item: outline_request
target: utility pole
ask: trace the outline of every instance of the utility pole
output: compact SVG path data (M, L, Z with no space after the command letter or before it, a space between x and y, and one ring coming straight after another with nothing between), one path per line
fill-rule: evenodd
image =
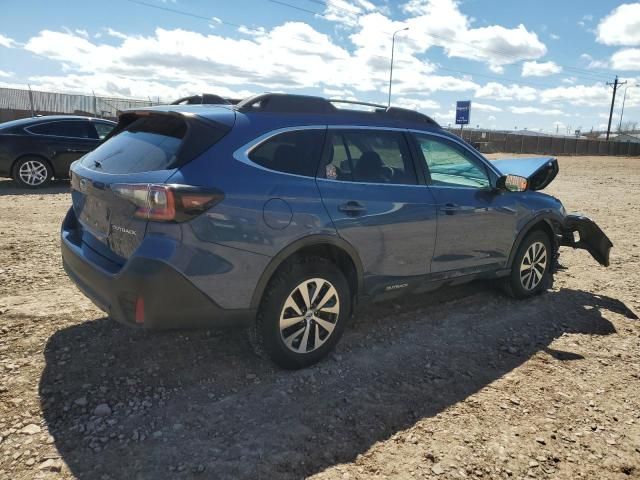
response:
M619 133L622 133L622 123L625 105L627 93L628 88L632 87L636 87L640 86L640 85L630 85L625 88L625 89L623 97L623 101L621 110L619 126L619 130L618 128Z
M628 82L619 82L618 79L617 74L613 83L607 82L607 86L613 86L613 90L612 99L609 118L607 131L606 138L607 142L609 140L611 127L612 117L615 101L616 94L618 87L627 83Z

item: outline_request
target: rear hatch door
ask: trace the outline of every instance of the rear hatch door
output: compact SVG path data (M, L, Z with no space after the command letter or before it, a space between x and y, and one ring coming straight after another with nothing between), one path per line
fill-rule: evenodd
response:
M202 153L228 132L231 126L195 116L169 111L144 110L122 114L116 128L99 147L73 164L71 181L73 209L82 228L82 240L84 244L115 263L123 264L142 242L148 222L140 207L150 194L150 185L165 183L179 167ZM226 117L235 115L228 110L221 116L233 125L233 120Z

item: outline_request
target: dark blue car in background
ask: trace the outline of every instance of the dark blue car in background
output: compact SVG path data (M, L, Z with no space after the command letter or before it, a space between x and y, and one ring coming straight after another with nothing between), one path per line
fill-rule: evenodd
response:
M372 111L337 108L338 102L316 97L265 93L231 105L172 105L122 113L116 128L99 147L72 165L72 205L62 225L62 257L67 274L93 302L119 322L153 328L248 326L255 346L285 368L300 368L318 361L337 343L356 305L412 292L426 292L443 285L483 278L500 280L513 297L527 298L550 287L561 245L584 248L602 265L608 266L611 242L589 218L567 214L558 199L540 192L559 172L556 158L489 161L461 139L443 130L431 118L411 110L374 106Z

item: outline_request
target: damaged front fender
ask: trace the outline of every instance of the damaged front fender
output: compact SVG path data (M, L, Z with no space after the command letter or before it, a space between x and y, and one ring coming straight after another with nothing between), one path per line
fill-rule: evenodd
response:
M610 250L613 246L612 242L593 220L585 216L578 214L570 214L566 216L562 230L562 239L560 243L563 246L587 250L595 260L605 267L609 266L609 258Z

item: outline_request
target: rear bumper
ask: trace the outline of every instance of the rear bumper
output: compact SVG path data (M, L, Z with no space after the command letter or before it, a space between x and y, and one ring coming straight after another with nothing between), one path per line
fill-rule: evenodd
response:
M128 325L154 329L243 327L251 323L255 317L255 309L228 309L222 308L209 298L184 276L170 265L160 260L133 256L120 268L114 264L109 264L103 256L99 266L95 260L99 255L82 243L74 215L71 209L62 225L61 238L61 249L64 269L81 291L97 306L115 320ZM144 299L144 313L142 322L136 322L136 304L139 298Z

